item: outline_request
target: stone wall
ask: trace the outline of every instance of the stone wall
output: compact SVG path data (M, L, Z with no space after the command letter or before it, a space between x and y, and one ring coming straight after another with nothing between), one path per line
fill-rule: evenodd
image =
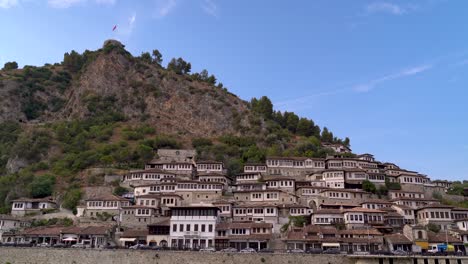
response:
M380 263L409 264L415 263L413 258L391 256L392 262L386 257L382 258L367 256L348 257L344 255L318 255L296 254L243 254L186 252L142 251L123 250L63 249L21 248L12 248L4 247L0 249L0 264L10 263L13 264L41 264L45 263L52 264L125 264L144 263L167 264L236 264L240 263L245 264L357 264L376 264ZM468 257L458 258L452 257L417 257L417 264L424 264L424 259L428 259L427 263L431 264L435 263L435 258L437 258L439 263L462 264L468 264ZM450 262L445 262L447 258Z
M140 263L175 264L204 264L208 263L213 264L263 264L261 263L273 264L352 264L351 260L345 256L325 255L319 255L315 256L311 255L281 254L245 254L237 253L233 254L223 253L175 252L116 250L97 250L89 249L85 250L73 249L52 249L30 248L11 248L5 247L0 249L0 264L10 263L13 264L41 264L45 263L52 264L129 264Z

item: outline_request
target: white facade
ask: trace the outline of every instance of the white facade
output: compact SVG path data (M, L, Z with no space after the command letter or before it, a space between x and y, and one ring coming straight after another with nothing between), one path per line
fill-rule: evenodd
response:
M322 177L325 182L327 188L345 189L345 175L343 170L327 170L322 173Z
M197 248L214 247L215 239L215 228L218 221L218 208L214 207L198 206L191 207L177 207L171 208L172 212L172 215L170 219L170 246L176 248L188 248L192 249Z

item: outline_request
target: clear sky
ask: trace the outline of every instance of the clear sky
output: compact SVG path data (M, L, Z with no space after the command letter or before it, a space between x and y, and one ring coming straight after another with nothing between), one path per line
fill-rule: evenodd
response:
M158 48L163 55L166 64L171 57L181 57L192 63L193 72L207 68L230 90L244 99L266 95L272 99L276 109L292 111L312 119L321 126L326 126L340 137L350 136L353 151L357 153L373 153L378 160L394 162L405 168L427 174L432 178L468 180L468 1L421 0L417 1L371 0L335 1L229 0L0 0L0 64L14 60L22 65L41 65L48 62L61 62L64 53L73 50L98 49L107 38L120 39L134 55ZM112 32L113 25L118 25L117 30Z

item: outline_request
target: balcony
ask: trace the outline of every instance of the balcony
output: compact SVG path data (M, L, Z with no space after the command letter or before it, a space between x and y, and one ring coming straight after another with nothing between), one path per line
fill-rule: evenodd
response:
M200 236L200 232L198 231L185 231L184 233L184 237L189 238L193 237L197 237Z

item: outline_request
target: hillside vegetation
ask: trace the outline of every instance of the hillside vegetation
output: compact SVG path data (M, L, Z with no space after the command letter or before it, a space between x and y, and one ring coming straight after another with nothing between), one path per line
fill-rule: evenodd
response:
M0 214L8 210L11 200L20 196L33 197L43 197L53 194L60 198L64 206L73 209L82 195L81 187L103 184L103 175L88 175L85 169L93 167L124 170L143 167L144 163L152 159L157 148L195 148L199 155L198 159L210 159L225 162L230 175L238 173L246 162L263 162L268 155L323 157L333 152L321 147L322 142L350 144L349 138L343 140L336 137L326 128L322 129L310 119L302 118L291 112L274 111L271 101L266 96L246 102L229 92L216 78L205 70L199 73L191 73L191 64L180 58L171 60L166 67L162 67L162 56L157 50L135 57L125 50L123 45L116 41L107 41L101 50L78 53L74 51L65 54L62 62L39 67L29 66L19 69L15 62L8 62L0 73Z

